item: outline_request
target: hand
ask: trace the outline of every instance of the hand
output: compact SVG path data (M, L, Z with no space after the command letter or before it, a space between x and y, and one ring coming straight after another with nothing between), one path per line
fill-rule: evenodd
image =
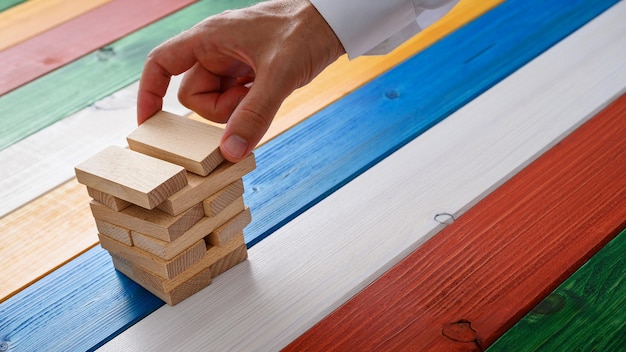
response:
M220 123L227 123L220 147L222 153L227 160L234 162L242 160L253 150L267 130L272 120L283 101L294 90L307 84L327 66L345 52L332 30L308 0L273 0L242 9L229 11L210 17L188 30L158 46L148 56L139 85L137 112L139 125L162 109L162 104L171 76L185 73L178 96L181 103L205 118Z

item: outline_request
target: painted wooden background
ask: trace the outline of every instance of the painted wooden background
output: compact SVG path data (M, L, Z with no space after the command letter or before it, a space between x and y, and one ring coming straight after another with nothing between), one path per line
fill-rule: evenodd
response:
M158 43L211 14L255 1L129 1L123 0L53 1L27 0L0 3L0 61L7 70L0 77L0 257L3 283L0 287L0 351L61 350L286 350L590 350L617 351L626 344L626 315L624 311L624 245L626 237L626 100L622 95L626 87L626 6L620 1L463 1L444 19L387 56L339 60L310 85L297 91L286 101L257 153L258 169L243 180L254 221L245 231L251 259L216 279L211 286L177 306L169 307L116 271L98 243L86 193L73 179L73 166L108 144L121 144L133 128L136 82L146 53ZM190 113L169 93L165 108L180 114Z

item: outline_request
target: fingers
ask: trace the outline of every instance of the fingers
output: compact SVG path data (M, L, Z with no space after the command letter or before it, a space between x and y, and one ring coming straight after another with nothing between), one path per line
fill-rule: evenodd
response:
M289 95L294 88L283 86L275 83L281 80L274 81L272 85L268 80L257 77L246 96L241 101L230 118L221 141L220 149L224 157L231 162L237 162L248 156L261 139L268 129L283 100Z
M194 42L194 37L186 33L182 34L167 41L155 49L149 54L142 73L139 84L137 108L137 118L138 124L141 124L154 114L162 109L163 99L165 95L172 75L176 75L186 71L193 66L196 61L193 50Z
M186 73L180 87L178 97L180 102L185 106L205 118L218 123L226 123L236 107L241 100L248 92L248 88L238 82L238 78L225 77L217 75L199 64L197 64Z

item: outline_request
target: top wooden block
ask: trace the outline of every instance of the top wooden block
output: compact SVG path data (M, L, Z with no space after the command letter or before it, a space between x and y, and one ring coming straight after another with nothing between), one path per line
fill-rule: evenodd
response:
M224 130L217 127L184 117L161 111L145 122L129 135L127 139L130 149L139 152L182 166L191 172L205 177L224 160L218 147Z
M74 169L78 182L97 190L117 197L147 209L153 209L169 197L187 185L186 171L180 166L120 147L110 146L83 162Z

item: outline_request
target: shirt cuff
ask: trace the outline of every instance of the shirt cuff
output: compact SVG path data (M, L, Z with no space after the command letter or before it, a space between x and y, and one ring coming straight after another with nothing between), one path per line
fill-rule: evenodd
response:
M350 59L366 54L375 55L388 53L420 31L438 20L453 8L460 0L316 0L309 0L330 26L342 44Z
M367 52L408 26L416 20L416 15L414 7L410 1L404 0L377 0L373 1L351 0L310 0L333 30L342 44L351 60Z

